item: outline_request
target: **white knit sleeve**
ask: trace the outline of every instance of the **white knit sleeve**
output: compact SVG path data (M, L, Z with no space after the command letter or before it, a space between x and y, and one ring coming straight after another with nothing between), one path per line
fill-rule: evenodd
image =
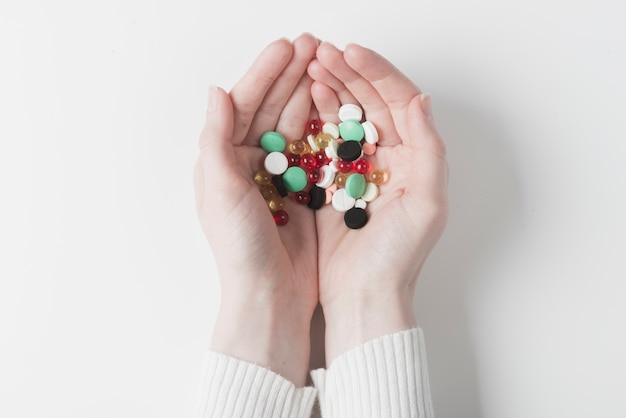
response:
M294 384L270 370L254 364L211 351L207 351L204 359L201 388L197 410L195 418L228 418L232 417L259 418L309 418L317 392L313 387L296 388Z
M326 418L350 418L385 417L402 418L407 417L430 418L434 417L430 392L423 335L421 329L416 328L380 337L356 347L335 359L327 370L319 369L311 372L312 379L319 392L319 399L322 416Z

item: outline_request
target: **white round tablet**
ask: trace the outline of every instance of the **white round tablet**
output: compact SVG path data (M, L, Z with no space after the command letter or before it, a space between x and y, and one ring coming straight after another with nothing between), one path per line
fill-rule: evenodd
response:
M359 121L363 118L363 113L362 109L358 106L354 104L345 104L340 107L339 112L339 119L343 122L349 120L355 120Z
M320 172L321 178L316 184L317 186L325 189L331 186L334 182L335 176L335 171L334 173L329 165L325 165L320 168Z
M356 200L355 205L356 208L366 209L367 203L361 198L360 198Z
M366 142L371 144L375 144L378 142L379 138L377 130L373 124L369 121L366 121L361 124L363 128L364 132L364 137Z
M337 154L338 145L339 145L337 141L334 139L330 141L325 149L325 151L326 155L330 158L336 159L339 158Z
M378 195L378 187L375 183L368 182L366 186L366 189L364 193L361 197L365 202L370 202L374 200Z
M287 158L283 153L279 152L270 152L266 157L264 163L265 170L274 175L279 175L283 173L287 170L288 166L288 162Z
M337 211L341 212L345 212L354 207L355 201L356 200L348 195L345 189L339 189L333 193L332 198L332 205Z
M315 140L315 136L311 135L308 135L307 137L307 141L312 150L315 152L319 151L319 147L316 145Z
M331 122L325 122L322 128L322 132L328 134L334 138L332 139L336 139L339 138L339 129L337 125Z

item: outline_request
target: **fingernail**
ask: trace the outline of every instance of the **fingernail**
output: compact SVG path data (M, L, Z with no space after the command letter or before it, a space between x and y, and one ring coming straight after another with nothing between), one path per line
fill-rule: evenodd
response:
M208 90L207 108L206 112L211 113L216 110L217 106L218 94L218 89L215 85L211 85Z
M420 100L421 108L423 113L427 118L432 120L433 118L431 103L431 95L428 93L422 93L420 96Z

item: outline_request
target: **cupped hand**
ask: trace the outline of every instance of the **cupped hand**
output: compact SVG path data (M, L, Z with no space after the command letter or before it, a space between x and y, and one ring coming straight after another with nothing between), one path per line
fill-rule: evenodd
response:
M352 230L345 227L343 217L327 206L316 213L319 254L319 297L326 318L327 334L327 357L329 361L353 346L381 335L416 326L412 305L417 277L428 255L442 234L447 218L447 188L448 170L445 146L434 127L429 96L424 94L401 72L377 53L356 45L349 45L343 53L330 43L322 43L317 49L317 58L309 64L308 73L315 81L312 87L312 97L323 121L338 122L338 109L344 103L358 103L364 110L365 117L377 127L380 138L376 153L368 158L374 167L389 172L389 181L379 188L379 197L368 205L369 222L362 229Z
M262 169L266 152L258 146L261 135L267 131L279 131L289 140L302 138L305 125L311 111L311 78L305 73L319 43L307 33L292 42L283 39L270 44L260 55L245 75L228 94L222 89L210 88L205 125L200 138L200 152L194 172L194 182L198 215L203 229L212 249L219 273L222 292L221 306L212 341L213 349L270 367L297 383L303 383L308 363L308 325L318 300L317 272L317 245L314 215L308 208L288 203L289 223L280 227L276 226L267 204L253 180L255 172ZM294 333L304 336L302 344L294 343Z

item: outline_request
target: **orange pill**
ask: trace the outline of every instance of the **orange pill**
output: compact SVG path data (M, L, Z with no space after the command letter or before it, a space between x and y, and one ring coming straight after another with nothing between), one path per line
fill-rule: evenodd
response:
M376 151L377 146L376 144L372 144L365 142L362 146L362 150L365 155L374 155Z
M254 179L255 183L262 186L271 184L272 177L270 173L264 170L260 170L262 171L259 171L255 174Z
M369 181L379 186L380 185L388 181L388 174L386 171L375 169L376 170L372 170L369 174Z

